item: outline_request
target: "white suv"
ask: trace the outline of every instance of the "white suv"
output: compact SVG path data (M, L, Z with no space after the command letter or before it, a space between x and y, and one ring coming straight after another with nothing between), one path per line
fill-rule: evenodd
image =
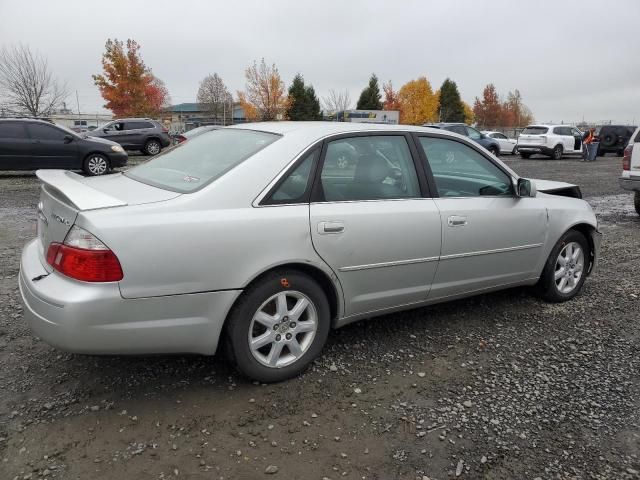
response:
M626 190L634 191L634 204L636 212L640 215L640 127L635 130L631 137L627 146L624 151L623 162L623 168L622 175L619 180L621 187Z
M577 128L566 125L530 125L523 130L518 138L516 149L525 160L534 154L539 154L546 155L555 160L560 160L564 155L571 154L583 155L582 136L582 132Z

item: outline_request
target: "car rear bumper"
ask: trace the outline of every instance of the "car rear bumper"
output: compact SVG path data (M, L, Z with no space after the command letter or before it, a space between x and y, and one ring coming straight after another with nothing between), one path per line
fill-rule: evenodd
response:
M194 353L210 355L215 353L223 323L233 303L239 295L239 290L132 299L122 299L117 283L89 283L76 281L54 272L49 274L41 264L38 254L37 240L33 240L23 249L19 278L19 286L24 306L24 316L35 335L56 348L70 352L88 354L123 354ZM39 280L33 280L39 276L45 276Z
M640 191L640 177L635 178L631 177L620 177L619 180L620 187L626 190L635 191Z
M552 155L553 149L545 146L527 145L518 145L516 146L518 153L542 154L545 155Z

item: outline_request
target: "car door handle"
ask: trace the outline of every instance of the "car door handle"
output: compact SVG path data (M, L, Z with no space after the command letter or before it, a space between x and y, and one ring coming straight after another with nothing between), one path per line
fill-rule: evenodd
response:
M344 232L344 224L341 222L320 222L318 225L318 234L336 234Z
M461 216L449 216L448 219L448 226L450 227L463 226L467 225L467 217Z

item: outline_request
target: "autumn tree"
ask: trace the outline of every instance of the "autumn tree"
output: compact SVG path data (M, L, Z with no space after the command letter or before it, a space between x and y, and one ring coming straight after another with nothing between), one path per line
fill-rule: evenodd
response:
M304 80L301 74L296 74L288 91L289 102L287 112L287 118L291 120L321 120L320 103L315 93L313 86L309 85L305 85Z
M338 92L338 91L331 89L328 95L323 98L323 103L325 111L329 113L334 114L338 112L343 112L347 110L351 109L352 104L349 92L346 90Z
M463 101L462 104L463 104L464 116L464 122L468 125L472 125L475 121L475 116L472 108L470 105Z
M398 98L400 106L400 123L419 125L437 120L437 114L438 104L437 99L428 80L424 77L419 77L418 79L409 81L401 87L398 93Z
M463 103L456 83L448 78L443 83L439 91L439 104L438 108L439 118L440 122L465 122L465 116Z
M223 124L227 125L229 119L231 119L233 111L233 98L220 76L216 72L212 75L208 75L200 82L196 99L202 109L209 115L215 119L222 119Z
M376 74L372 74L368 84L361 93L356 108L360 110L382 110L381 95Z
M53 75L48 66L46 59L37 53L32 52L28 46L20 45L9 47L3 47L0 51L0 99L2 99L2 107L14 113L36 117L41 116L48 116L61 106L68 95L66 85L59 82Z
M126 45L121 41L108 39L105 46L105 52L102 57L103 73L91 76L106 102L105 107L119 117L134 116L156 116L169 102L168 92L163 82L160 81L144 63L141 57L139 44L134 40L128 38Z
M387 83L383 84L384 99L383 104L383 109L387 110L400 111L400 104L398 94L398 92L393 89L391 79Z
M476 97L473 109L477 124L482 127L493 127L500 126L502 115L502 105L494 85L490 83L484 89L482 99Z
M514 89L516 90L508 92L506 101L502 104L502 126L515 127L525 126L533 122L533 117L530 110L523 102L522 97L518 89Z
M252 120L267 121L281 119L285 115L288 104L288 99L285 93L285 86L275 65L268 66L263 58L259 64L255 62L245 70L245 78L246 80L245 91L238 91L238 99L245 113L246 118Z

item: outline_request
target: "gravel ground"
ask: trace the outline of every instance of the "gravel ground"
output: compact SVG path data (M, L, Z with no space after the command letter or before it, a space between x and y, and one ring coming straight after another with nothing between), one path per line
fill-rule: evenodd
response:
M32 175L0 174L0 479L241 479L264 478L305 479L449 479L640 479L639 315L640 219L632 209L631 196L617 187L621 159L609 157L592 162L505 159L522 175L578 183L598 214L604 238L599 271L587 281L583 295L568 303L552 305L541 302L526 289L515 289L360 322L333 332L322 356L302 377L277 385L257 385L238 376L222 359L192 356L120 357L88 357L59 352L33 337L23 321L17 285L19 251L33 234L38 184Z

